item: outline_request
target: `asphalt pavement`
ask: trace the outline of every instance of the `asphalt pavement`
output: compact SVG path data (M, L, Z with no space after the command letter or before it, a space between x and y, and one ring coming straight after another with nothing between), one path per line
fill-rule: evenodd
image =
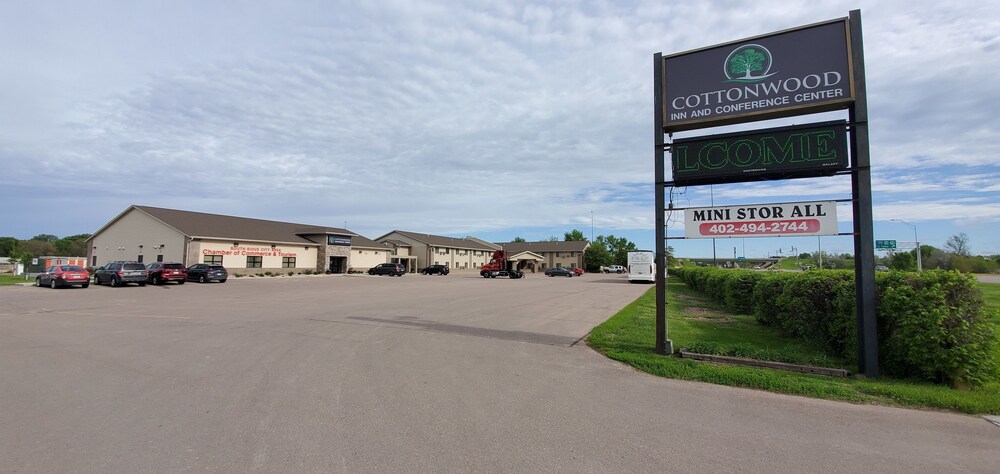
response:
M231 279L226 283L116 288L60 289L0 286L0 469L4 472L538 472L997 472L1000 429L982 417L836 402L658 378L634 370L595 353L582 342L586 334L650 287L627 284L624 275L590 274L575 278L482 279L476 275L453 273L447 276L336 276Z

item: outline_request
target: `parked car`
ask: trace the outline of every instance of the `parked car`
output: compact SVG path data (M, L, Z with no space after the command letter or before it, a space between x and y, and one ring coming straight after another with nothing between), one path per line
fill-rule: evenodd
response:
M623 266L619 265L611 265L609 266L601 268L604 273L616 273L620 274L625 272L626 270Z
M383 263L371 268L367 271L369 275L379 275L402 276L405 274L405 270L402 264L392 263Z
M572 270L563 267L553 267L545 270L544 274L551 277L560 276L572 277L576 274Z
M582 276L585 272L583 268L579 267L573 267L569 269L574 272L577 276Z
M224 284L228 278L228 272L222 265L194 264L186 269L187 272L186 279L197 281L201 283L205 283L211 281L217 281Z
M881 265L881 264L875 266L875 271L884 272L885 272L889 271L889 267L885 265Z
M94 274L94 285L109 284L113 287L126 286L130 283L136 283L140 286L146 286L147 272L145 266L141 263L137 262L121 261L115 261L98 268Z
M449 267L445 265L431 265L419 271L424 275L438 274L443 275L449 275L450 271Z
M76 265L57 265L48 267L36 277L36 286L48 286L54 289L59 287L68 286L79 285L83 288L88 288L90 281L90 275L88 271L81 267Z
M147 282L157 285L173 281L179 284L184 284L187 278L187 270L182 263L160 262L154 262L147 265L148 276L147 277Z

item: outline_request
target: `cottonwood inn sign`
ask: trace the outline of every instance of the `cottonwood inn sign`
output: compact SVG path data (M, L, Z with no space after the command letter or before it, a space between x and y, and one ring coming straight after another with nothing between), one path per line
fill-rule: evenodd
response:
M811 111L837 109L854 100L847 22L839 20L772 34L752 39L666 56L662 64L664 72L663 129L669 132L740 122L798 114L804 109Z

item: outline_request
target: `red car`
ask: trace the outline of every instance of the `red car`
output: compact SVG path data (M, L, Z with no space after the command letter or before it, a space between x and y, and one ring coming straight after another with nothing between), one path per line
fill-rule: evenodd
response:
M36 286L48 286L54 289L59 287L68 286L79 285L83 288L89 287L90 275L88 271L81 267L76 265L55 265L47 268L36 277Z
M569 269L574 272L577 276L582 276L585 272L583 268L579 267L574 267Z
M173 281L179 284L184 284L187 278L187 270L184 265L180 263L160 262L154 262L147 265L147 282L156 285L160 285L164 283Z

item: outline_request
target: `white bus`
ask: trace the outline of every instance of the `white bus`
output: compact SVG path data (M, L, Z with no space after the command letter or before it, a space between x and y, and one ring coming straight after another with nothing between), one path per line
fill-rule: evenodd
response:
M637 282L655 282L655 256L654 252L646 250L640 250L638 251L632 251L628 252L628 276L627 278L630 283Z

